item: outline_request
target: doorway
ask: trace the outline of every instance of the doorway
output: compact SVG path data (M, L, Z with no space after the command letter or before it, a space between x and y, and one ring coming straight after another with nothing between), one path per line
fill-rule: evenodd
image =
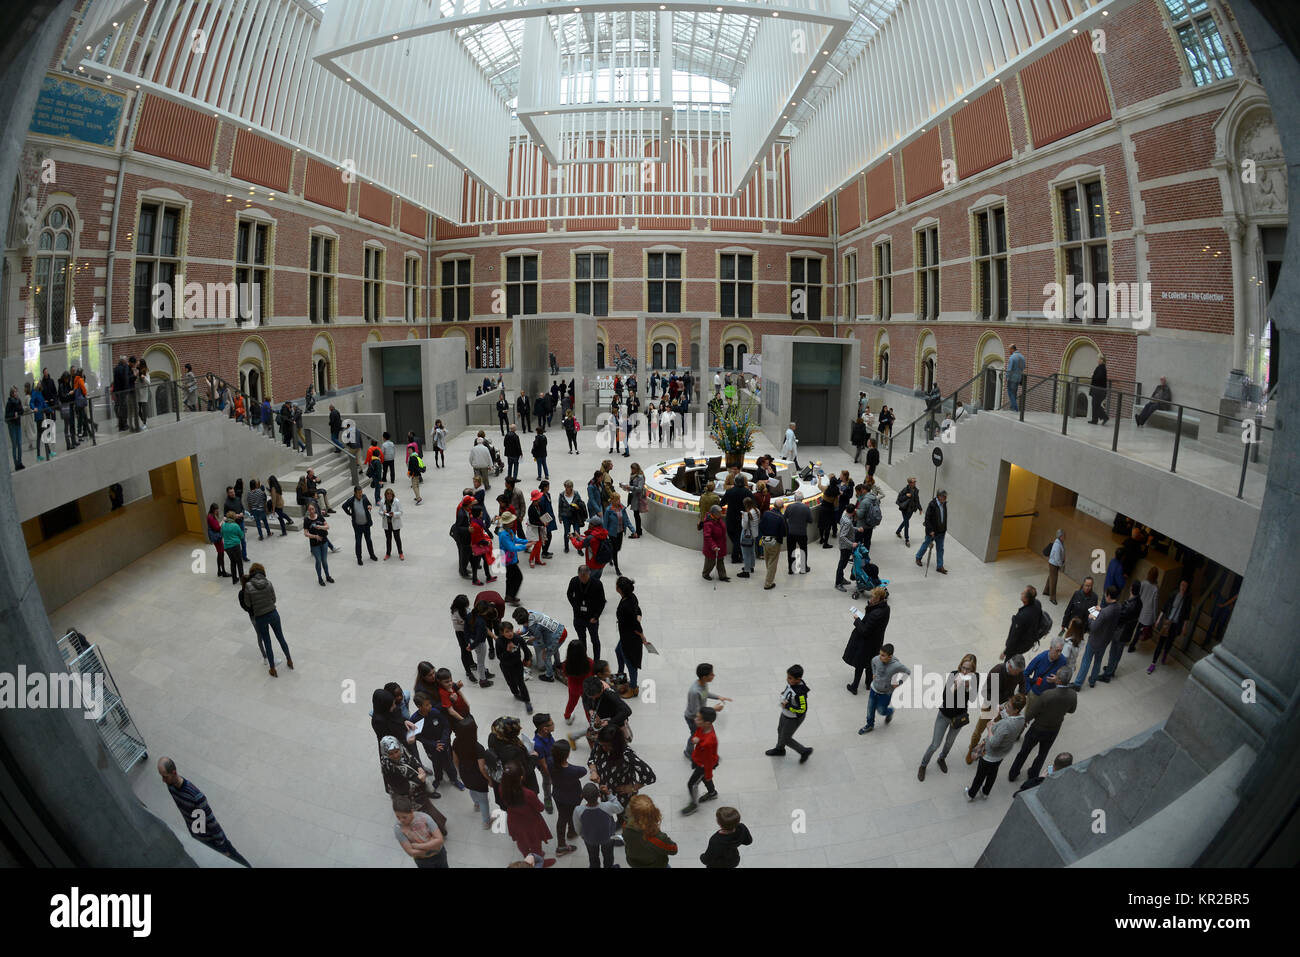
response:
M1027 549L1038 495L1039 476L1011 463L1004 503L1001 529L998 544L998 553Z
M394 389L392 393L392 405L393 413L388 429L392 436L404 438L408 432L413 432L423 443L425 432L423 397L420 389Z
M829 440L832 416L831 412L832 390L828 388L806 387L795 386L792 397L791 420L797 423L796 431L800 444L820 446L837 443Z

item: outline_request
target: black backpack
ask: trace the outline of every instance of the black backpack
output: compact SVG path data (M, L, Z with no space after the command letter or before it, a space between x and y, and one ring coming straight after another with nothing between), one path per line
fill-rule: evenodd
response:
M1051 630L1053 626L1053 621L1050 615L1044 610L1041 614L1041 619L1040 628L1035 643L1042 640Z
M594 555L594 560L602 566L607 565L612 561L612 548L609 542L608 538L602 540Z

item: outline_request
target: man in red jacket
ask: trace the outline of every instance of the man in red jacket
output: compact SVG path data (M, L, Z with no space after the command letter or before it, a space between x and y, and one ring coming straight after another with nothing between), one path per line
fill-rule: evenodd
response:
M683 816L693 814L698 808L698 803L717 799L718 792L713 783L713 772L719 762L717 740L713 725L716 718L716 710L706 706L700 708L695 718L696 733L691 739L693 747L691 755L692 773L688 783L690 802L682 811ZM696 791L702 779L707 791L697 802Z
M711 572L716 564L720 581L725 582L730 580L726 573L724 564L727 550L726 528L722 518L721 505L713 504L702 523L704 563L703 578L712 581Z

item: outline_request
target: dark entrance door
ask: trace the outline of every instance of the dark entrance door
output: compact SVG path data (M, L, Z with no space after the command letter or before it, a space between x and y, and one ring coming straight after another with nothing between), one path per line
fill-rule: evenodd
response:
M423 399L421 391L417 389L394 389L393 394L393 416L388 430L397 444L402 445L408 432L413 432L423 445L427 443L423 413Z
M990 366L985 368L983 378L982 393L981 397L983 409L988 410L996 409L998 402L998 377L996 368Z
M796 424L796 432L800 445L820 445L837 444L829 438L831 389L825 388L795 386L792 397L791 418Z

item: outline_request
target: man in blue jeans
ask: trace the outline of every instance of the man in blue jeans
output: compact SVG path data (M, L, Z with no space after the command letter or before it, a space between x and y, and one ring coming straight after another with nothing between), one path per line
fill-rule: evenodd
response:
M946 535L947 518L946 507L947 495L946 490L940 490L926 509L924 521L925 538L915 557L916 566L920 567L927 550L933 541L937 559L937 571L942 574L948 574L944 564L944 542Z
M886 725L892 720L894 709L889 705L895 687L911 674L910 669L894 656L894 648L892 644L883 644L879 653L871 662L872 679L869 689L868 714L866 724L857 732L861 735L873 731L877 713L884 715Z
M1025 360L1023 354L1018 352L1017 348L1013 343L1009 348L1006 372L1006 385L1008 394L1010 411L1018 413L1018 396L1024 380Z
M1092 620L1076 676L1073 683L1074 689L1080 689L1091 664L1091 673L1088 679L1089 688L1094 687L1102 667L1102 659L1116 631L1120 608L1118 601L1119 589L1112 585L1106 589L1103 601L1096 615Z

